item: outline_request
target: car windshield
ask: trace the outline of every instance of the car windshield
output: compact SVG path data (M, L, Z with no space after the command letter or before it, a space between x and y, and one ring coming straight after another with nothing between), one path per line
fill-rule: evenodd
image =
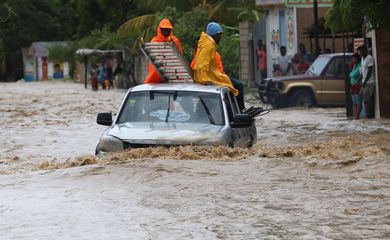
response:
M118 123L133 122L177 122L200 123L205 123L219 125L224 125L224 118L221 99L218 93L197 92L189 91L143 91L141 92L131 92L127 98L120 114Z
M310 75L320 76L330 59L329 57L323 56L319 56L313 63L307 71L306 73Z

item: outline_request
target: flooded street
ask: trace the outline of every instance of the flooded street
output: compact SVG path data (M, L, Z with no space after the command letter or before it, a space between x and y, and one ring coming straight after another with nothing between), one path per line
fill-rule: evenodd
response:
M64 82L38 82L30 83L18 82L14 83L0 83L0 239L390 239L390 120L370 120L352 121L346 120L343 108L284 109L272 111L267 115L257 119L258 143L251 149L232 149L221 147L188 147L137 149L100 158L93 156L96 144L105 127L96 124L97 112L111 111L115 114L125 94L125 90L114 90L93 92L80 84Z

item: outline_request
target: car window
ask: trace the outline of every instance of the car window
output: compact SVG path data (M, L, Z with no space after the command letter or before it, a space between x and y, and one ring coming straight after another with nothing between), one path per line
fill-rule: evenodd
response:
M224 101L227 108L228 117L230 122L231 122L234 116L232 108L231 103L230 101L227 93L225 93L224 96Z
M233 115L234 117L237 112L238 114L238 109L235 96L234 95L232 92L229 92L229 98L233 111Z
M306 73L310 75L320 76L324 69L327 65L329 61L329 57L323 56L319 56L313 63L307 71Z
M206 123L220 125L224 125L223 110L220 95L216 93L195 92L185 91L147 91L143 92L131 92L126 100L119 117L118 123L131 122L177 122L200 123Z
M344 62L344 59L340 57L336 57L338 58L333 58L326 68L323 74L325 76L330 77L336 79L343 79L345 76L348 63L346 59Z

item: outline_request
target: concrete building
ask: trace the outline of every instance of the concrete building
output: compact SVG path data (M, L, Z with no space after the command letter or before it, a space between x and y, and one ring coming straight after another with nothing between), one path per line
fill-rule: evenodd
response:
M66 45L66 42L33 42L30 47L26 48L22 48L23 61L24 69L24 79L27 81L36 81L58 79L69 79L69 62L61 62L53 61L49 59L49 49L56 45Z
M383 29L379 29L374 31L370 31L366 33L366 43L371 51L374 59L375 67L376 90L375 109L375 118L390 118L390 68L388 67L390 63L390 32Z
M313 9L309 3L304 8L287 6L285 0L256 0L256 5L264 9L264 14L260 21L253 24L244 22L240 24L240 49L241 53L240 66L240 79L244 81L250 86L255 86L256 82L260 81L260 73L256 68L257 57L255 53L258 40L262 40L266 46L267 54L267 73L268 77L272 76L273 65L276 59L280 54L279 46L286 46L288 55L292 56L297 53L299 44L304 44L309 52L315 53L314 40L312 32L314 21ZM324 18L330 7L331 0L321 0L319 7L320 31L319 39L322 52L326 49L332 52L343 52L345 46L353 42L354 35L352 33L348 36L346 36L344 46L341 35L332 34L324 29ZM309 2L311 1L291 1L294 2Z
M303 43L308 51L314 52L314 40L311 31L313 27L314 19L313 9L311 5L312 1L304 0L256 0L256 4L264 9L264 14L262 18L259 22L252 24L248 22L240 23L240 79L246 82L250 86L256 86L256 81L260 81L260 76L259 72L256 68L256 58L255 54L256 44L258 40L262 40L266 46L267 52L267 57L268 77L272 77L272 70L276 57L280 55L279 47L283 45L287 47L287 54L292 55L298 51L299 44ZM320 43L319 44L322 50L329 49L333 52L339 52L348 51L348 47L353 44L357 38L362 39L372 53L375 62L376 86L376 118L390 118L390 69L387 67L390 62L390 32L382 29L375 31L338 34L332 34L322 27L319 34ZM332 4L333 0L319 0L319 6L318 13L320 21L320 26L324 24L323 20ZM287 6L286 2L297 4L295 7Z

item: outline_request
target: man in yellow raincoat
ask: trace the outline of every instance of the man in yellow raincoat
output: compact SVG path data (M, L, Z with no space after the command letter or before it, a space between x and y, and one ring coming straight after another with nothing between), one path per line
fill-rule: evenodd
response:
M216 58L216 45L220 42L222 35L223 31L220 25L214 22L211 22L207 25L206 32L202 32L198 44L197 51L196 60L194 68L194 78L197 83L202 84L213 84L228 87L233 93L237 97L237 101L241 110L245 108L243 94L243 87L241 83L237 80L233 81L225 74L219 70L218 65Z
M173 26L169 20L165 18L165 19L161 20L157 29L157 34L156 36L152 38L151 42L173 42L177 47L181 54L182 53L182 49L181 45L179 41L172 33ZM160 76L151 63L149 63L148 70L149 68L149 73L147 77L144 81L144 83L157 83L161 82Z

